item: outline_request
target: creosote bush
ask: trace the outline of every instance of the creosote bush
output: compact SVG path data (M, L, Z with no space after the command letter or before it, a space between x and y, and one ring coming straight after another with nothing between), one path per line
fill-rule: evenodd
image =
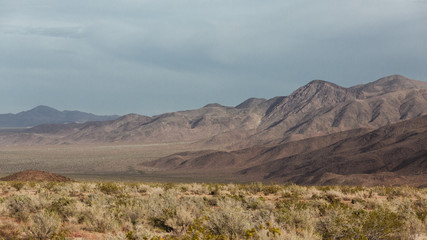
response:
M170 183L160 184L107 182L97 183L90 182L80 183L13 183L0 182L0 239L146 239L150 240L171 239L193 240L212 239L386 239L427 239L427 190L405 187L377 187L371 188L343 186L324 186L314 187L291 184L287 185L254 183L250 184L195 184Z

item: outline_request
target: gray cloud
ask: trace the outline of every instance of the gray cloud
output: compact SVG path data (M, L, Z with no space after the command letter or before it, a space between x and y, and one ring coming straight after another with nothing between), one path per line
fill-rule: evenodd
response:
M84 1L12 1L0 0L0 106L1 112L17 112L39 104L49 105L61 109L77 109L99 113L115 113L122 114L133 112L150 115L170 111L200 107L210 102L219 102L226 105L235 105L249 97L270 97L289 94L294 89L313 79L324 79L346 86L374 80L385 75L397 73L421 80L427 80L427 46L426 16L427 5L424 1L382 0L338 1L334 0L316 1L312 0L270 1L239 0L233 1L218 0L210 1L206 0Z

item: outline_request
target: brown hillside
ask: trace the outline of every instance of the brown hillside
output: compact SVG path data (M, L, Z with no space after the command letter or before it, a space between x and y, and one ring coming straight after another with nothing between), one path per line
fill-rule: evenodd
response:
M237 151L228 152L220 151L199 152L193 153L177 154L144 164L143 165L178 173L204 171L207 172L221 174L228 172L229 176L250 180L261 181L286 182L294 182L300 184L337 184L386 185L401 184L421 186L427 184L427 115L418 118L383 127L373 131L361 129L344 132L292 142L287 142L272 146L259 146Z
M72 180L66 177L52 173L43 171L33 170L26 170L24 171L18 172L8 176L1 178L0 177L0 181L34 181L39 182L43 181L54 182L68 182L72 181Z

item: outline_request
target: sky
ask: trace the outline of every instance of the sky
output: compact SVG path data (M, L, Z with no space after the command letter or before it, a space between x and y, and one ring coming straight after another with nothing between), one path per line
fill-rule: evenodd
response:
M392 74L400 74L413 79L427 81L427 0L249 0L75 0L69 1L47 0L0 0L0 113L15 113L33 108L38 105L46 105L61 110L77 110L99 114L120 114L136 113L150 116L167 112L199 108L209 103L218 103L228 106L234 106L251 97L266 98L289 95L293 91L314 79L326 80L345 87L370 82Z

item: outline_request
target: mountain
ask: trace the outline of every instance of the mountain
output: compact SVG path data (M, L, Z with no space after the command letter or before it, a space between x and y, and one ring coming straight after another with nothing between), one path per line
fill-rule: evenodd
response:
M114 120L118 118L118 116L98 116L93 114L76 111L59 111L53 108L45 106L38 106L30 110L25 111L15 114L0 114L0 127L31 127L43 124L59 124L79 122L98 121Z
M168 113L150 117L133 114L108 122L75 124L67 126L63 125L49 125L41 126L19 133L4 135L0 134L0 144L9 142L20 143L56 144L63 142L71 143L110 142L162 143L173 142L190 142L207 147L235 149L278 141L292 141L335 133L358 128L376 128L404 120L410 119L427 114L427 82L412 80L399 75L392 75L370 83L347 88L325 81L315 80L296 90L288 96L275 97L271 99L262 99L252 98L247 100L235 107L223 106L219 104L209 104L199 109Z
M281 143L274 146L256 146L236 151L206 151L178 153L153 161L144 163L140 165L154 169L176 174L191 174L195 173L215 175L220 174L227 179L236 179L252 181L290 182L313 185L326 184L363 185L384 185L403 184L415 186L427 186L427 115L379 128L375 130L357 129L291 142Z

